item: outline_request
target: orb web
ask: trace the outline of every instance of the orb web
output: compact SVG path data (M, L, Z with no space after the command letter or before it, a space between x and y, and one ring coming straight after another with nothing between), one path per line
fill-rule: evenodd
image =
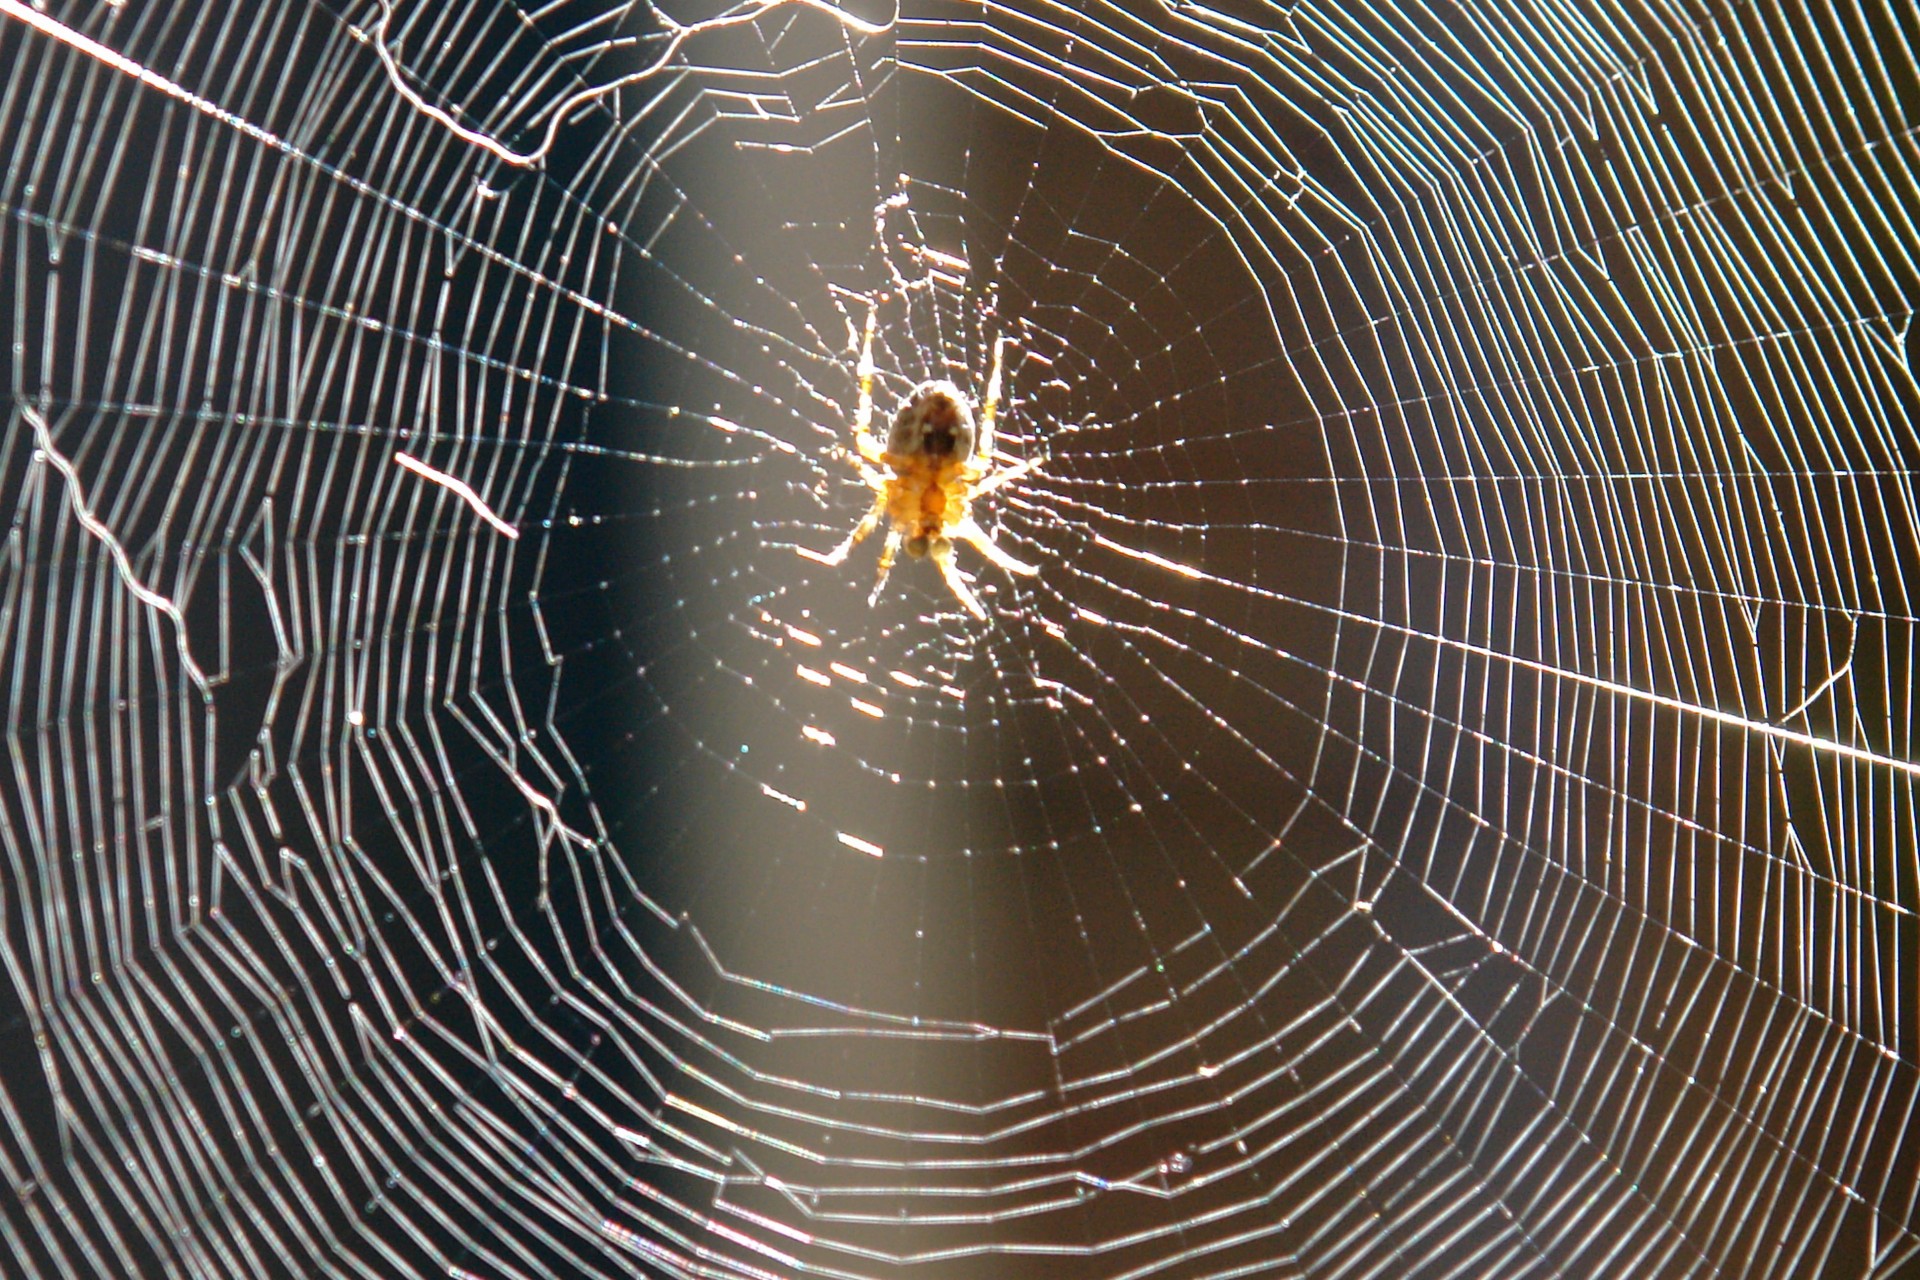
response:
M1917 1258L1915 707L1914 21L1895 8L1553 4L1133 7L495 4L200 7L0 1L0 315L6 327L6 784L0 788L3 1251L19 1275L1632 1276L1894 1277ZM837 567L818 564L873 501L852 457L862 335L873 314L876 422L928 378L983 399L996 345L1005 353L997 445L1032 468L973 508L1028 579L958 549L985 619L907 556L869 606L883 529Z

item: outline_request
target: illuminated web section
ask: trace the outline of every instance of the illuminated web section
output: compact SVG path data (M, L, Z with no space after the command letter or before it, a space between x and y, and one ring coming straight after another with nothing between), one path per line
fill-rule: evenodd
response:
M583 3L180 6L0 1L0 314L6 324L6 785L0 788L0 1172L8 1275L846 1277L1901 1277L1920 1264L1916 612L1915 24L1892 10L1497 5L843 8L797 0L682 11ZM948 379L982 411L1002 351L995 454L1020 473L972 498L971 515L1028 577L956 547L978 618L929 561L902 554L870 606L886 525L827 566L889 478L854 440L869 315L876 432L919 382Z

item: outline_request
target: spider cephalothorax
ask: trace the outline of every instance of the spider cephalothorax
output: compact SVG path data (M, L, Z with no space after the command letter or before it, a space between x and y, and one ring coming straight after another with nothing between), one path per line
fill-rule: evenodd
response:
M1038 569L1007 556L970 514L973 500L1036 468L1038 459L995 468L993 427L1000 396L1004 340L995 340L992 366L977 426L969 398L954 383L941 380L920 383L897 410L884 444L871 432L875 313L869 308L859 366L859 399L853 431L861 476L875 492L874 504L848 537L830 553L800 548L801 555L836 566L886 517L890 526L870 601L877 600L900 548L915 558L931 556L955 595L974 616L985 618L987 612L953 561L953 541L966 541L1006 572L1032 576Z

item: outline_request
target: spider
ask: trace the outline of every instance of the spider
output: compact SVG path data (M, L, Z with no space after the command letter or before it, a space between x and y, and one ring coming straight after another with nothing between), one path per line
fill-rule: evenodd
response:
M891 523L868 604L877 602L900 548L916 559L931 555L951 591L972 614L983 620L989 615L954 562L953 542L967 541L996 566L1012 574L1035 575L1039 569L1010 557L972 517L971 503L1039 466L1040 458L995 467L994 425L1001 392L1004 338L997 338L977 431L970 399L951 381L931 380L920 383L898 408L884 443L870 431L873 407L875 309L870 303L858 368L859 398L852 430L858 457L853 462L876 495L871 508L844 541L827 554L800 547L798 553L825 565L839 565L885 516Z

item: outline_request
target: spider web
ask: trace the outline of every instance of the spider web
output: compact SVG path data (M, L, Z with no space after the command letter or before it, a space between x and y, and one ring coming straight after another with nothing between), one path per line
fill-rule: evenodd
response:
M1315 5L743 7L0 3L0 324L5 324L7 781L0 789L0 1159L6 1275L1895 1277L1920 1258L1915 636L1915 11L1888 6ZM872 500L848 456L861 324L874 304L879 414L931 376L981 394L995 340L1007 341L1001 449L1040 464L975 507L1027 580L959 552L991 617L969 616L928 564L903 560L869 609L877 535L837 569L816 565Z

